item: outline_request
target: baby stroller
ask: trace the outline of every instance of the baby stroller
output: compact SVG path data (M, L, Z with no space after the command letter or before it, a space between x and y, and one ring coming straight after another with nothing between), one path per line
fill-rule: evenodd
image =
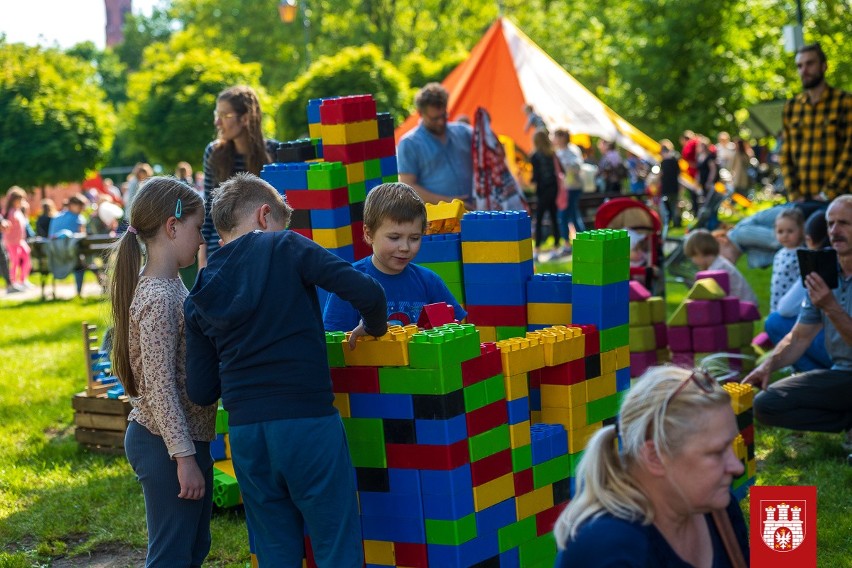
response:
M627 197L618 197L608 201L599 208L595 217L595 229L627 229L631 239L631 261L630 274L631 278L640 281L653 295L663 296L665 287L662 266L663 253L662 248L662 224L658 213L640 201Z

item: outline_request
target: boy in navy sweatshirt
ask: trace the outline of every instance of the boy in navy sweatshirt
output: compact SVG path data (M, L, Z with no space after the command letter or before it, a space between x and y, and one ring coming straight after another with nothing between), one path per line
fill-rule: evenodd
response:
M238 174L215 190L211 215L224 246L209 257L185 303L187 346L187 391L192 402L211 405L220 398L229 415L229 430L233 462L261 566L302 566L304 532L306 528L318 566L361 567L363 563L362 541L353 471L341 419L334 405L317 285L352 303L363 318L352 334L380 336L386 332L386 300L380 284L310 240L286 229L293 211L271 185L251 174Z

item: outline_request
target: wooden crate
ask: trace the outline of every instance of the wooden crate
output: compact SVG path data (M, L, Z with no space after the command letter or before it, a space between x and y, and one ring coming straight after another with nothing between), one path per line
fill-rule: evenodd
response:
M75 395L72 400L72 406L75 411L75 437L80 444L93 451L119 454L123 453L124 436L127 426L127 417L131 409L130 401L126 396L116 399L107 398L106 395L90 396L84 391Z

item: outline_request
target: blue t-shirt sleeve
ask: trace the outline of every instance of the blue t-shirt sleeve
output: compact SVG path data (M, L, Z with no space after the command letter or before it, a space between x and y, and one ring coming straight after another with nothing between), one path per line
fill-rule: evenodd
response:
M325 331L350 331L357 327L360 320L358 312L353 308L351 304L342 300L335 294L329 294L326 301L323 312L323 323Z
M409 138L403 138L397 148L398 172L406 174L413 174L418 180L420 177L420 170L419 163L417 159L417 154L416 142Z

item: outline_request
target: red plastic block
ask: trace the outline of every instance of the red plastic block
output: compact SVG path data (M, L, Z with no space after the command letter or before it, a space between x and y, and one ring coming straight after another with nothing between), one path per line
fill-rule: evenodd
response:
M578 360L571 361L552 367L544 367L538 371L538 377L540 384L557 385L572 385L586 380L584 360L579 358Z
M465 416L469 438L479 434L508 423L508 414L505 400L500 400L468 413Z
M305 538L305 544L306 566L308 568L318 568L312 550L310 539L307 535Z
M536 369L528 372L528 385L530 389L540 389L541 381L541 369Z
M467 438L451 445L391 444L386 444L387 465L391 468L437 470L448 470L457 468L469 462L469 452Z
M356 261L371 255L372 253L372 247L364 241L363 225L363 221L354 221L352 225L353 247L354 257Z
M592 355L600 352L600 334L595 325L588 324L584 324L574 327L579 327L583 330L583 334L585 337L585 355Z
M362 121L376 118L376 104L371 94L364 95L356 95L325 99L320 106L320 118L321 124L337 124Z
M527 305L513 306L478 306L468 305L466 307L468 314L467 319L469 323L473 323L484 326L527 326Z
M502 361L500 353L495 343L489 342L480 344L481 356L461 363L462 378L463 384L466 387L502 373Z
M380 393L378 373L378 368L374 367L342 367L331 369L331 376L334 392L343 393Z
M427 544L423 543L410 543L394 542L394 554L397 565L413 568L428 568L428 552Z
M344 187L331 190L289 190L286 195L289 204L296 209L334 209L348 205L349 202L348 189Z
M749 446L754 444L754 425L752 424L740 431L740 432L746 445Z
M289 230L293 231L291 232L297 233L309 239L313 240L312 231L311 229L299 229L293 228Z
M556 521L564 508L567 506L567 502L555 505L552 507L535 515L536 523L537 535L541 536L552 531Z
M534 488L533 473L532 469L526 469L519 472L515 472L513 475L514 479L515 495L518 496L532 492Z
M333 162L337 161L346 164L350 164L367 160L365 148L366 142L360 142L341 145L323 145L323 157L326 161Z
M511 450L507 449L487 457L471 463L471 477L473 486L476 487L503 476L512 472Z
M423 306L417 322L417 327L425 329L431 329L448 323L452 323L456 322L455 317L454 310L451 305L444 303L434 303Z

